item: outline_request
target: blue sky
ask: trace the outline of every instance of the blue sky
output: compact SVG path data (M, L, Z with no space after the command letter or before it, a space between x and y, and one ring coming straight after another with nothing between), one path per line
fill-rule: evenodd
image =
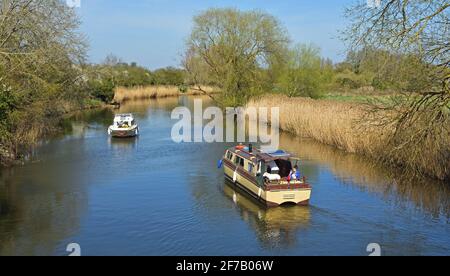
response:
M276 16L287 29L293 42L314 43L321 47L323 56L339 61L345 57L345 47L338 38L338 30L343 28L347 22L343 15L344 6L352 4L353 0L243 0L239 1L223 0L98 0L81 0L81 7L77 9L82 21L81 31L87 35L90 46L89 57L90 62L100 62L109 54L115 54L127 62L134 62L152 69L168 66L179 66L181 53L183 53L185 40L189 35L192 25L192 17L209 7L231 7L243 10L259 9Z

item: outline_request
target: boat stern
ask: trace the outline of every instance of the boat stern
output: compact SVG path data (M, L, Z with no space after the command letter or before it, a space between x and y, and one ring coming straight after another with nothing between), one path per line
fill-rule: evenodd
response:
M303 187L293 188L288 187L284 189L277 188L273 188L267 191L266 192L266 198L265 198L268 207L276 207L285 204L293 204L301 206L308 206L309 204L312 193L312 188L308 185L304 183Z
M121 138L134 137L138 135L138 128L136 127L131 128L127 129L117 129L110 127L108 130L109 135L113 136L111 137Z

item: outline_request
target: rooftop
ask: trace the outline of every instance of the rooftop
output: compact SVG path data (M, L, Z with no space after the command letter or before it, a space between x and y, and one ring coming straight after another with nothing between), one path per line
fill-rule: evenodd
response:
M293 155L283 150L281 150L266 152L256 148L253 148L253 152L249 153L249 147L245 147L241 150L240 150L235 147L234 147L229 150L245 158L250 159L254 157L265 162L269 162L280 159L288 159L294 156L291 156Z

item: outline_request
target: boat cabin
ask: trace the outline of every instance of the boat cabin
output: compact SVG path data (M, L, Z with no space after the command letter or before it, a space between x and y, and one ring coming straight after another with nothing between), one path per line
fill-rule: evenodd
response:
M297 184L304 183L304 179L302 178L298 169L299 159L295 157L291 154L282 150L270 152L264 152L258 149L253 149L252 146L238 146L227 150L225 157L226 160L253 177L256 177L259 186L269 185L292 184Z
M306 182L306 178L301 177L298 167L299 159L284 151L280 150L268 152L256 149L250 144L248 147L241 145L226 150L225 155L221 161L220 166L224 166L224 175L237 186L243 189L255 198L270 207L275 207L287 203L291 203L304 206L309 204L312 191L312 187Z
M114 120L114 127L121 128L128 128L132 126L136 125L136 123L133 115L131 114L116 114Z

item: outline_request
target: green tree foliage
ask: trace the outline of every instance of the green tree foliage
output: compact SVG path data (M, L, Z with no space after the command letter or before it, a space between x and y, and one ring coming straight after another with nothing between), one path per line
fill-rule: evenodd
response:
M158 69L152 72L153 76L153 80L154 84L159 85L170 85L181 86L185 84L185 80L186 76L185 70L172 67L166 67L168 68L164 68Z
M187 49L184 62L184 66L189 75L189 80L201 89L201 85L208 83L220 88L221 92L219 101L222 105L233 106L239 106L243 104L253 95L263 92L267 87L267 77L276 64L281 61L289 40L285 30L275 17L259 11L239 11L235 9L210 9L194 17L194 26L190 37L187 43Z
M38 1L34 0L6 0L1 2L0 11L0 121L0 155L4 155L5 150L12 156L16 156L35 142L38 137L52 130L56 126L55 122L69 105L78 105L87 95L81 87L82 72L79 65L84 61L85 53L85 45L83 37L77 33L79 22L76 13L65 4L57 0Z
M313 45L306 45L300 44L289 51L289 58L279 77L277 90L282 93L286 94L291 97L303 96L304 97L319 98L332 81L333 75L333 63L329 60L323 60L320 55L320 48Z
M434 70L433 65L426 64L418 55L393 53L386 50L379 50L371 47L367 47L359 51L350 51L345 62L336 67L336 82L341 85L351 88L358 88L366 86L371 86L378 90L389 90L399 92L417 92L431 90L433 86L433 81L429 77L429 72Z

